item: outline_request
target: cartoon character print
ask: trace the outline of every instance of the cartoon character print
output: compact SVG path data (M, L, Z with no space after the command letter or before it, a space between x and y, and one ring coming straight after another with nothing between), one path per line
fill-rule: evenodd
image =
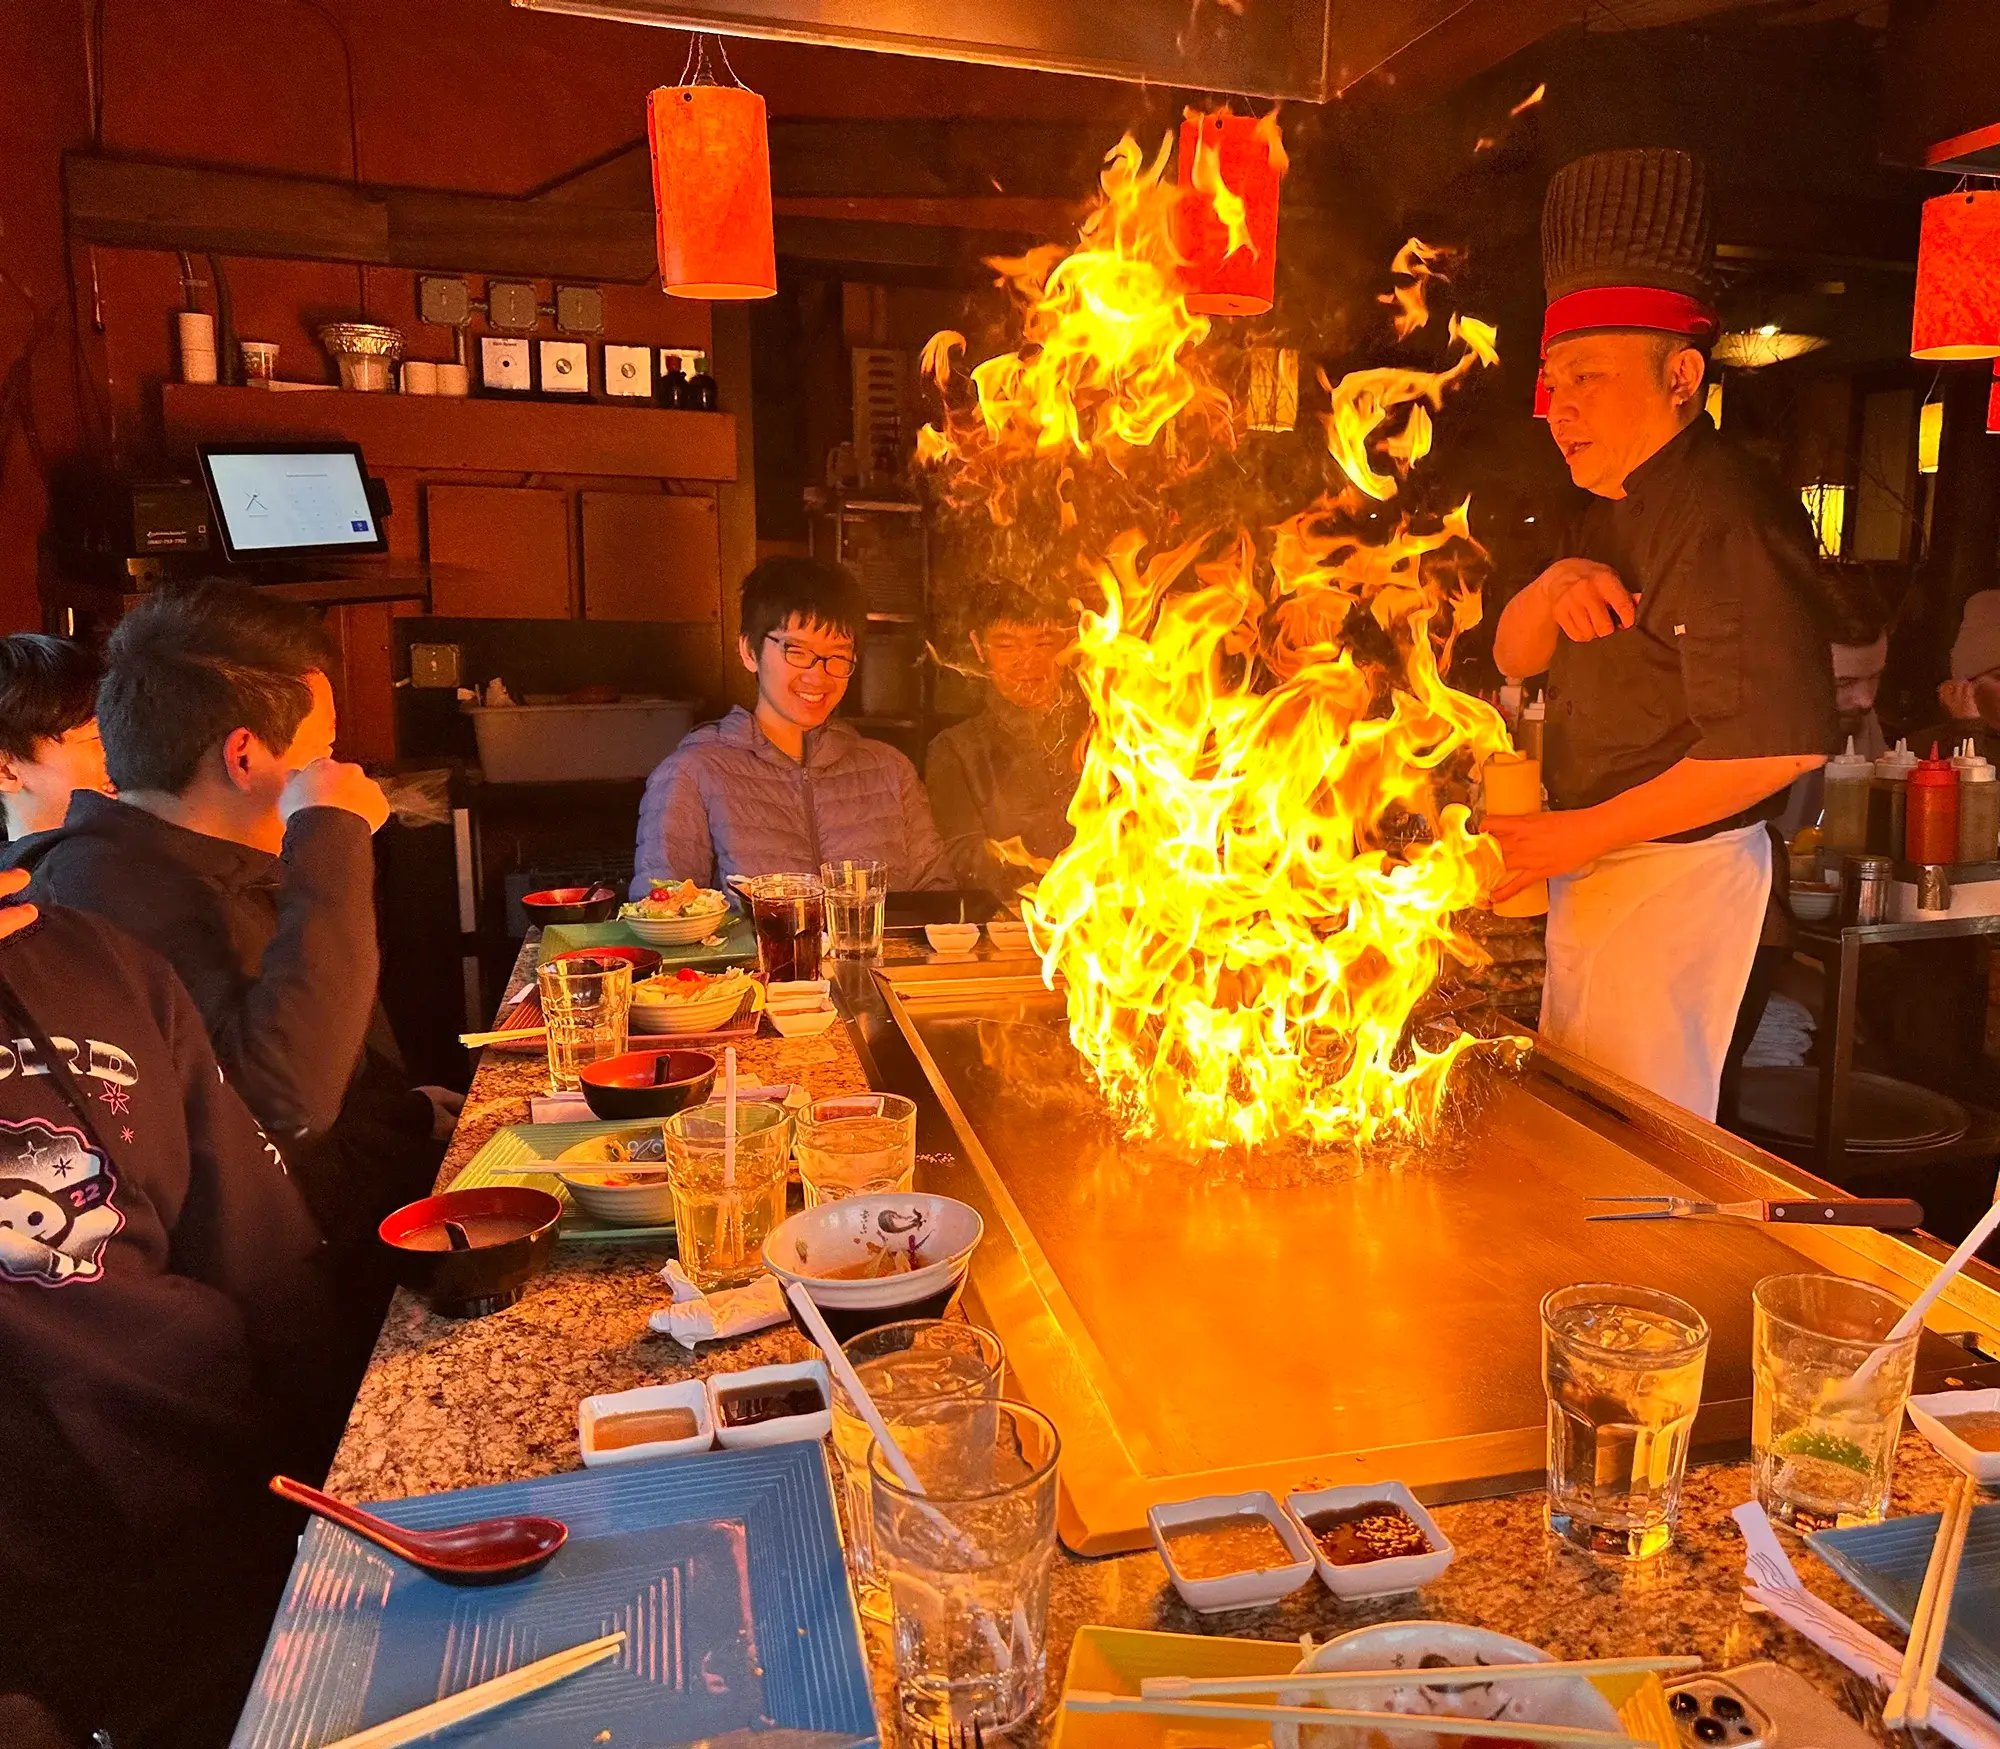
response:
M0 1279L51 1287L91 1282L102 1277L102 1255L111 1237L121 1230L125 1219L115 1204L116 1176L109 1161L95 1150L80 1131L39 1120L0 1123Z

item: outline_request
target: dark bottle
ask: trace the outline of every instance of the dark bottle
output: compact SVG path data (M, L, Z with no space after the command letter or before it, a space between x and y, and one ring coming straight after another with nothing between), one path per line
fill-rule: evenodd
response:
M683 409L692 405L689 395L689 380L684 373L684 355L663 349L658 356L659 367L656 400L661 407Z
M688 379L688 398L685 404L691 408L702 411L715 411L719 409L719 386L715 378L708 372L706 354L695 354L693 360L696 367L694 374Z

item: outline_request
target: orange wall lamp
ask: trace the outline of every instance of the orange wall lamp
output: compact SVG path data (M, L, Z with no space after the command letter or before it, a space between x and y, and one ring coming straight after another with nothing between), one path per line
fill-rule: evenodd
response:
M679 83L651 91L648 104L648 136L655 202L658 262L663 288L668 295L702 300L741 300L773 296L777 291L766 101L737 80L719 40L697 33Z

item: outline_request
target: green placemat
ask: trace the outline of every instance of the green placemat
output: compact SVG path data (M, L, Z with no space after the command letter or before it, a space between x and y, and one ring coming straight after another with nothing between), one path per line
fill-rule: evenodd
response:
M665 967L753 963L757 957L754 929L749 919L732 913L719 944L711 947L698 942L686 947L657 947ZM620 920L597 924L563 924L544 927L538 949L538 965L560 952L603 946L649 947Z
M522 1176L508 1169L527 1163L555 1161L570 1147L597 1136L658 1128L657 1124L583 1121L557 1124L508 1126L495 1133L451 1182L449 1189L474 1188L497 1184L529 1184L548 1191L562 1202L564 1210L558 1239L585 1242L612 1242L653 1241L675 1237L672 1224L632 1227L600 1222L575 1206L566 1187L553 1175Z

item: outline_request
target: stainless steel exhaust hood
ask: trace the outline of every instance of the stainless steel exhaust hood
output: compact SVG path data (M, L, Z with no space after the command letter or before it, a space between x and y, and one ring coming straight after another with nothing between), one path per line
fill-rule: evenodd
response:
M1102 77L1256 97L1324 101L1467 10L1506 0L1120 0L1080 5L1073 0L987 0L960 6L899 0L732 0L725 6L678 0L510 0L517 7L658 26Z

